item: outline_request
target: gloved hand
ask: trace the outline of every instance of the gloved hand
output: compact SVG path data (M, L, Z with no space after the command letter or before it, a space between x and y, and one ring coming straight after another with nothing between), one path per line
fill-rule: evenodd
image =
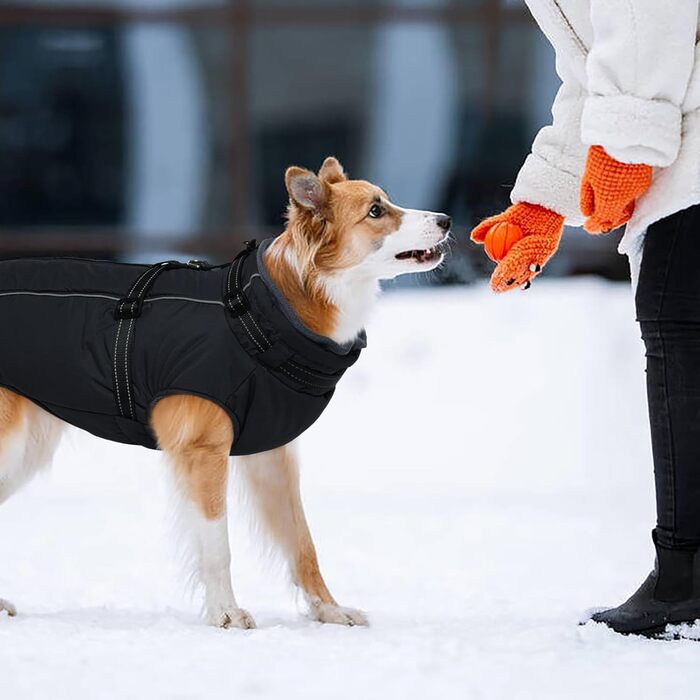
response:
M584 224L585 230L592 234L606 233L626 223L631 217L634 210L636 200L647 191L652 181L652 167L644 164L626 164L613 159L601 146L593 146L589 149L580 191L580 210L587 218Z
M519 287L528 288L532 279L537 276L558 248L564 224L564 217L544 207L521 201L500 214L485 219L471 232L471 238L474 242L483 244L489 230L498 223L506 222L519 226L525 236L513 245L499 263L491 278L491 286L494 292L503 292Z

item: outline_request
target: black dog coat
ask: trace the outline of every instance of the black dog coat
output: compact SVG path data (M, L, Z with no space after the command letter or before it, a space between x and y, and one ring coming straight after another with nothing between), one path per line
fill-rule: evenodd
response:
M169 262L151 267L78 259L20 259L0 261L0 319L4 329L0 352L0 385L17 392L67 422L108 440L157 448L149 423L150 410L161 397L174 394L194 394L218 404L229 414L234 426L234 443L231 454L252 454L286 444L307 429L325 409L343 372L355 362L365 344L364 333L345 347L306 329L266 273L262 255L268 241L255 252L253 243L229 265L213 267L194 261L188 264Z

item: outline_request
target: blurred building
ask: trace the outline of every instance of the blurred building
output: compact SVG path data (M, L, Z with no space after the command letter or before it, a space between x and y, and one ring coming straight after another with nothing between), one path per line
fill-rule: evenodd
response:
M553 53L519 0L46 0L0 2L0 255L64 253L146 259L189 253L220 259L230 256L243 239L278 233L286 201L282 172L291 163L317 168L328 153L338 156L351 174L380 183L398 204L443 210L455 216L458 245L441 281L467 281L484 271L481 253L472 251L465 233L478 219L507 205L509 189L536 130L549 120L549 106L558 86ZM615 276L625 272L612 247L576 234L567 237L557 263L559 272L596 271Z

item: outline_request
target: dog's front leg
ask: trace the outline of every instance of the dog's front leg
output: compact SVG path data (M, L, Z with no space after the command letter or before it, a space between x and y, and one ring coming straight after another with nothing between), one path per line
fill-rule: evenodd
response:
M230 573L230 555L226 511L226 492L230 450L233 439L233 429L229 418L221 408L210 402L194 396L172 396L161 400L153 409L152 424L160 445L166 452L174 468L175 481L180 497L180 519L188 530L195 562L197 577L204 587L207 617L210 624L222 627L254 628L255 624L250 614L238 606L232 589Z
M238 605L233 592L230 573L230 553L228 537L227 519L225 512L219 517L208 517L195 508L186 513L185 517L189 519L197 549L196 556L197 575L204 587L207 619L210 624L224 628L235 627L245 629L252 629L256 626L252 616Z
M259 454L237 458L239 468L249 487L261 521L273 541L281 550L287 560L294 583L302 590L308 603L312 617L321 622L349 625L368 625L367 616L360 610L339 606L329 590L320 571L317 555L306 520L300 494L298 468L292 444L280 448Z

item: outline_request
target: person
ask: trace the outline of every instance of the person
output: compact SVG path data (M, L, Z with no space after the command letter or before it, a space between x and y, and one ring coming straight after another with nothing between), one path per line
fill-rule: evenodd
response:
M652 535L657 555L653 570L631 599L614 608L596 613L591 618L620 633L655 636L671 624L700 620L700 315L700 48L696 48L699 0L675 0L672 4L649 0L525 0L537 22L555 48L557 70L562 82L552 107L553 123L539 131L511 192L512 207L480 223L470 234L475 242L483 243L495 223L513 223L525 235L510 247L494 271L490 284L496 292L529 287L558 248L565 222L597 235L627 224L619 250L629 256L636 301L636 311L646 349L648 401L655 476L657 523Z

